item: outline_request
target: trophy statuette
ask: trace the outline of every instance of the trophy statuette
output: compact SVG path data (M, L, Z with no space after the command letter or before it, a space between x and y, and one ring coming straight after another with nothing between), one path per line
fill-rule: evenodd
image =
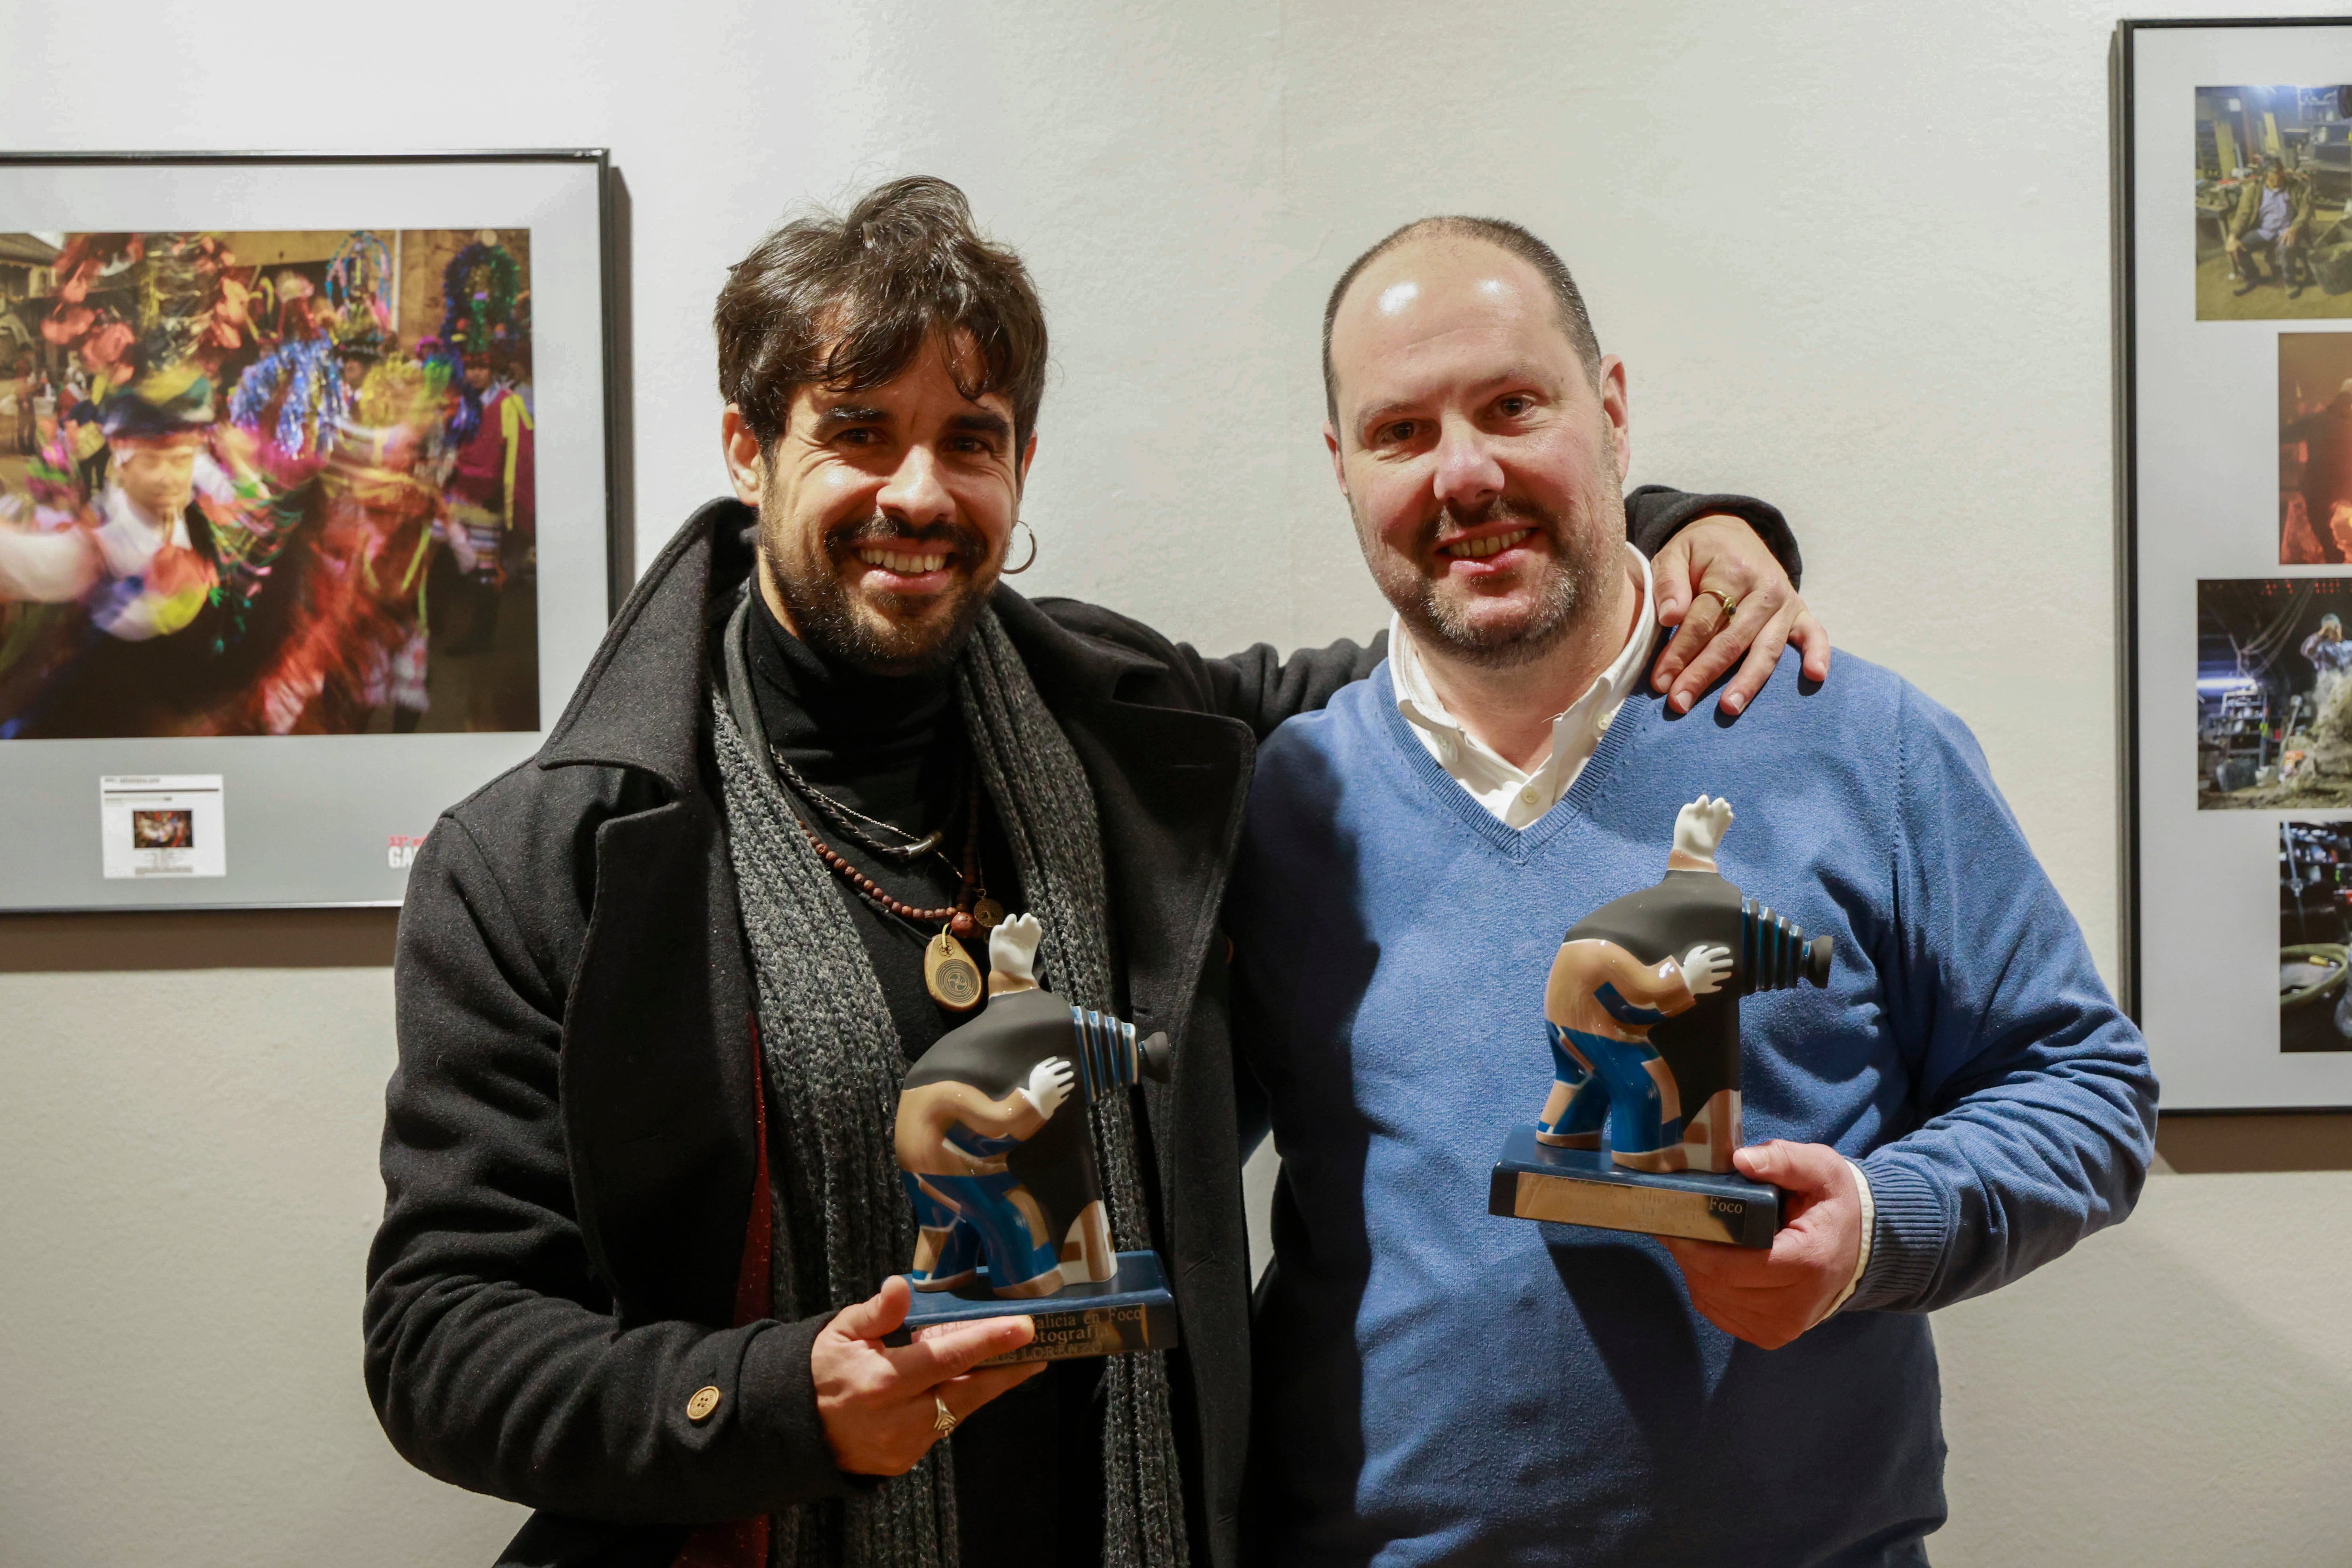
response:
M1035 1320L1032 1342L987 1364L1118 1353L1171 1346L1178 1337L1174 1300L1154 1252L1115 1250L1087 1111L1097 1101L1146 1079L1168 1079L1171 1049L1164 1034L1139 1040L1132 1024L1066 1003L1038 984L1034 962L1043 929L1032 915L1002 921L991 932L988 1000L981 1014L939 1038L903 1080L895 1127L896 1152L919 1226L908 1278L916 1294L902 1335L942 1323L1020 1313Z
M1555 1079L1537 1123L1513 1129L1491 1179L1491 1214L1768 1247L1780 1222L1780 1191L1736 1174L1730 1156L1740 1144L1739 996L1828 981L1832 945L1746 897L1717 870L1715 854L1734 816L1727 801L1703 795L1678 812L1666 875L1660 883L1602 906L1570 929L1550 968L1544 998Z

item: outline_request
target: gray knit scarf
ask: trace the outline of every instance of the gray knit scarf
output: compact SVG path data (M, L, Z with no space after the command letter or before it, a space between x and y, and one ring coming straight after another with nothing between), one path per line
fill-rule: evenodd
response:
M723 694L714 693L716 747L743 925L755 967L769 1103L774 1190L773 1311L786 1321L832 1312L869 1297L887 1275L910 1266L916 1229L892 1152L896 1104L907 1063L879 984L828 872L798 829L758 736L748 741ZM960 707L982 781L1013 853L1029 910L1045 928L1038 965L1054 991L1075 1004L1109 1012L1113 1004L1104 872L1095 802L1080 764L992 609L984 613L955 672ZM1101 1561L1108 1568L1179 1568L1185 1561L1184 1527L1163 1354L1150 1352L1111 1358L1104 1368L1105 1535ZM959 1552L951 1452L944 1442L906 1475L848 1499L793 1508L775 1519L771 1568L954 1568ZM1109 1098L1094 1105L1090 1121L1116 1244L1124 1249L1149 1246L1148 1219L1129 1101ZM741 610L725 630L730 684L744 693Z

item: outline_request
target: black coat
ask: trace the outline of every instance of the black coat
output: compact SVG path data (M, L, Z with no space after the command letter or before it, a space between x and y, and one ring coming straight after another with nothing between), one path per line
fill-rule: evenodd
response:
M505 1563L666 1565L692 1524L751 1516L845 1490L816 1412L808 1358L823 1319L732 1326L756 1173L754 1001L707 719L711 637L751 569L748 510L722 500L700 510L646 571L540 752L441 816L412 868L394 963L399 1063L387 1089L385 1216L370 1256L365 1319L368 1391L394 1447L429 1474L540 1510L507 1551ZM1248 1271L1223 942L1213 938L1258 737L1370 670L1384 650L1345 643L1282 661L1266 647L1213 661L1110 611L997 591L994 609L1086 770L1098 805L1125 1016L1177 1041L1172 1080L1143 1130L1156 1246L1168 1268L1185 1336L1170 1366L1191 1538L1200 1561L1231 1565L1248 1414ZM1628 500L1633 536L1650 551L1704 510L1740 510L1796 570L1794 542L1769 506L1647 489ZM696 1424L686 1405L705 1385L720 1393L716 1412Z

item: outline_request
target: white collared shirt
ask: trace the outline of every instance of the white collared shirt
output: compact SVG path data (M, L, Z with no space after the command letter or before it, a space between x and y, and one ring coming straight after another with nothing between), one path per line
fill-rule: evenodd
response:
M1629 571L1639 574L1641 609L1628 640L1616 658L1570 707L1553 718L1551 751L1530 771L1518 769L1465 730L1447 710L1433 690L1401 617L1391 614L1389 655L1398 709L1440 766L1505 826L1522 829L1543 817L1574 783L1646 668L1658 630L1651 572L1648 559L1628 543Z

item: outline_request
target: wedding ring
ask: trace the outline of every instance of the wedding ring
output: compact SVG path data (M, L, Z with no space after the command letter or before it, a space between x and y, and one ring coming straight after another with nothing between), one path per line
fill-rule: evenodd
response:
M1722 609L1724 619L1727 622L1736 613L1738 602L1728 597L1720 591L1713 588L1703 588L1694 596L1693 605L1695 608L1696 597L1710 596L1717 597Z
M934 1401L937 1413L934 1424L934 1431L942 1436L951 1434L959 1423L959 1418L949 1408L940 1395L935 1393Z

